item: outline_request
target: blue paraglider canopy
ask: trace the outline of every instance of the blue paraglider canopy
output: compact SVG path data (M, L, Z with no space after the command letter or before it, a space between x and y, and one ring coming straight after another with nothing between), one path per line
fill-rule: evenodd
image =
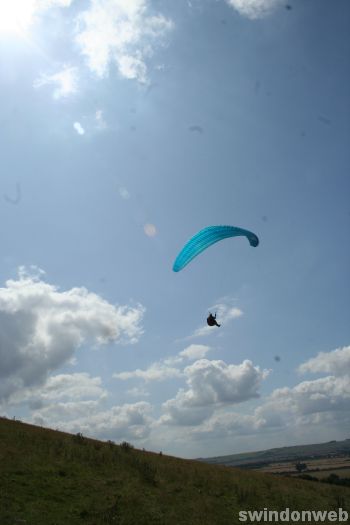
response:
M210 226L203 229L193 236L185 245L177 256L173 266L173 271L178 272L181 270L198 255L210 246L219 241L229 237L246 236L251 246L257 247L259 243L258 237L251 231L237 227L231 226L222 226Z

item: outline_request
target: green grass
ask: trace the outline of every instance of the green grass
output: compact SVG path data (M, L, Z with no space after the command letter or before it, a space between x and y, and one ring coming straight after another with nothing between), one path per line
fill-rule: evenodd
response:
M350 468L339 468L337 469L332 469L320 471L312 471L307 473L309 473L313 476L317 478L322 479L327 477L332 474L338 475L341 478L350 478Z
M171 457L97 441L0 418L0 525L7 525L23 523L29 525L70 525L81 524L96 525L101 524L136 525L221 525L238 523L238 510L258 510L266 507L270 510L283 510L287 507L293 510L334 510L341 507L350 513L350 489L291 478L285 478Z

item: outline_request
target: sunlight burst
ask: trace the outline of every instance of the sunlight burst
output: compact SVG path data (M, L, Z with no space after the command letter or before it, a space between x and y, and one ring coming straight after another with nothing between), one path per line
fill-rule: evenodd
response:
M34 0L13 0L9 1L5 0L0 0L0 34L23 34L28 30L33 18L35 8L35 4Z

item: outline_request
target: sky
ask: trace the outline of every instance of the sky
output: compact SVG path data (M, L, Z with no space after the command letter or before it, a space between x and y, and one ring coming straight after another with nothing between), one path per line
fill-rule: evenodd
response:
M207 457L271 448L350 438L350 255L349 240L350 4L345 0L242 0L15 0L0 4L0 133L1 155L0 186L0 415L47 427L117 442L127 441L138 447L186 458ZM261 243L253 249L244 237L225 240L207 249L178 274L172 271L173 262L186 241L199 230L210 225L235 225L255 232ZM215 311L220 327L207 327L206 316Z

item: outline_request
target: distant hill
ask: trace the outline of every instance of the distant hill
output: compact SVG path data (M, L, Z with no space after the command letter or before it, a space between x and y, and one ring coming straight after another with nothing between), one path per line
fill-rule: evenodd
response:
M291 507L294 511L309 510L334 510L340 507L350 513L350 489L301 479L285 478L182 459L135 449L127 442L120 445L86 438L79 434L73 435L0 418L0 525L7 525L113 525L226 525L239 524L238 511L263 509L280 510Z
M205 463L230 466L234 466L242 468L255 468L268 463L297 461L344 455L350 455L350 438L342 441L331 441L326 443L276 448L263 451L222 456L207 458L198 458Z

